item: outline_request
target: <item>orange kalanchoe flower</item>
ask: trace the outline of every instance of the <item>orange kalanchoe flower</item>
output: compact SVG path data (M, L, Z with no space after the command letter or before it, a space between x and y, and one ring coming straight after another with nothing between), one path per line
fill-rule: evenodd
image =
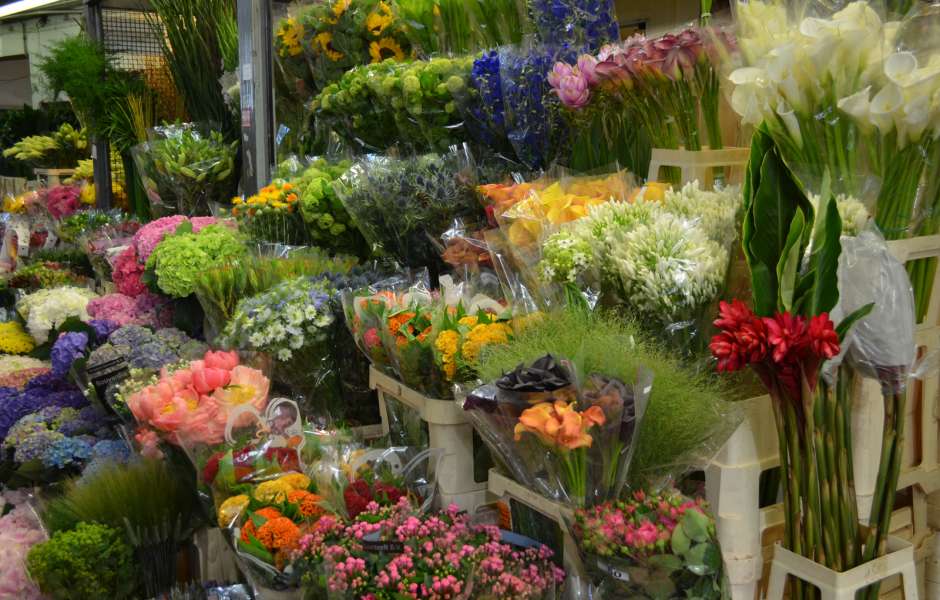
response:
M514 431L516 441L521 440L522 434L527 432L535 435L546 445L569 450L591 447L594 438L587 432L593 427L605 424L605 417L601 407L593 406L582 412L576 410L574 402L568 403L557 399L554 403L544 402L525 410L520 417Z

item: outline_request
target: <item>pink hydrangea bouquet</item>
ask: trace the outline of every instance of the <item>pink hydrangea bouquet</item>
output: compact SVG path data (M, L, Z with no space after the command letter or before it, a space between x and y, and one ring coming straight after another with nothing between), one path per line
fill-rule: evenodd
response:
M591 508L576 510L571 531L582 553L585 566L595 582L601 586L603 598L654 598L661 599L694 597L709 600L724 598L727 591L721 553L716 537L714 521L706 514L702 500L690 500L673 489L653 495L638 490L628 500L608 502Z
M212 217L197 217L189 218L179 215L172 215L155 220L142 227L134 236L133 241L140 262L144 264L158 244L168 235L175 233L178 227L185 222L191 222L193 233L197 233L205 227L216 224L217 220Z
M242 364L237 353L208 351L202 360L193 361L177 369L165 367L155 382L129 395L126 400L128 407L141 427L136 438L147 454L158 455L157 443L162 440L178 446L182 438L189 442L213 445L223 441L230 413L248 404L262 412L267 404L270 381L261 371Z
M93 299L88 303L87 312L91 319L111 321L119 326L134 325L149 326L157 329L171 326L173 315L172 306L166 298L145 291L135 296L131 296L120 293L111 294Z
M68 217L75 213L81 207L81 189L79 186L67 185L62 185L51 188L45 193L46 208L51 216L58 220Z
M146 286L141 279L145 269L137 254L136 246L130 244L121 253L116 256L112 262L112 279L119 293L132 297L139 296L147 291Z
M441 513L425 515L416 514L406 497L395 505L384 509L373 503L353 521L348 523L333 515L326 515L305 529L294 555L294 567L302 571L305 589L321 587L324 582L319 573L325 573L325 585L331 598L412 598L417 599L474 598L512 600L534 600L550 594L564 579L564 572L551 561L552 552L544 546L521 549L503 542L500 531L495 527L471 525L469 516L453 505Z
M43 597L38 588L28 575L25 561L31 547L41 542L45 541L46 537L35 514L29 505L25 503L26 494L7 492L0 499L0 512L4 512L8 504L14 507L0 519L0 598L15 598L19 600L39 600Z

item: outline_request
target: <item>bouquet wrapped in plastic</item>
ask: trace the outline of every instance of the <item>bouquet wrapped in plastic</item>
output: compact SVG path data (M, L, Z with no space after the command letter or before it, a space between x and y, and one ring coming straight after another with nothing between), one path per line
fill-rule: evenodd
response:
M302 277L285 281L260 294L240 302L221 339L223 344L229 347L267 353L274 361L273 380L294 392L303 407L306 416L326 418L341 410L343 402L340 395L338 366L333 359L333 340L336 327L330 300L332 290L328 283L317 277Z
M231 213L239 223L240 227L254 240L292 245L303 245L307 240L306 230L303 219L298 209L300 196L292 183L277 179L270 184L260 189L257 194L245 198L239 197L232 199Z
M434 243L458 221L468 226L482 221L482 214L473 192L475 173L467 147L461 145L444 154L431 154L399 159L383 156L367 156L357 163L335 183L337 194L367 240L376 250L380 249L403 265L415 268L429 267L436 273L441 267L440 252Z
M618 599L623 598L676 599L691 597L716 600L728 597L729 591L713 520L706 512L702 501L685 498L674 489L654 494L637 491L624 500L614 500L591 508L575 510L571 531L581 553L585 567L604 598Z
M180 214L187 216L210 215L212 207L227 204L234 194L238 179L236 164L238 141L228 143L216 128L189 123L158 128L154 133L153 139L135 148L133 154L155 212L161 215Z

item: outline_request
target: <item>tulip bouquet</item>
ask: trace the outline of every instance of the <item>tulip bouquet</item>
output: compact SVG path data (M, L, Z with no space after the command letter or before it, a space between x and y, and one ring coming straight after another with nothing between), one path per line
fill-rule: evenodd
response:
M332 516L325 516L304 532L294 555L303 574L304 588L311 593L326 593L339 598L390 597L397 594L417 598L470 597L483 599L536 600L552 593L564 579L564 572L551 562L551 551L545 546L518 549L503 541L499 532L495 527L470 525L470 516L453 506L438 514L417 515L405 497L399 503L389 508L371 505L355 519L345 522ZM401 549L396 552L386 552L383 548ZM440 560L445 555L453 560Z
M128 407L140 425L137 440L150 455L158 453L157 444L161 438L170 444L179 445L181 440L216 444L222 441L230 413L240 407L248 405L262 411L267 404L270 381L260 370L243 365L235 352L215 352L209 351L202 359L183 364L177 369L163 367L156 382L141 389L126 398Z
M575 511L572 532L595 583L600 582L606 598L672 598L689 596L715 600L727 597L728 590L713 520L707 515L702 501L687 499L673 489L652 495L638 490L630 498Z
M871 550L862 545L863 534L859 527L851 469L832 457L852 455L849 432L851 403L845 381L820 375L825 362L837 356L853 325L873 309L871 304L858 307L835 326L829 315L840 299L839 270L841 222L835 203L825 184L817 214L785 164L764 125L754 137L745 188L745 213L741 239L750 270L754 297L754 310L739 301L722 304L715 325L721 330L710 343L719 371L731 372L750 365L770 393L778 428L786 518L785 546L838 572L858 565ZM796 597L814 594L797 581ZM806 250L812 240L812 253Z
M231 214L237 219L241 228L254 240L291 245L303 245L307 238L303 220L298 209L300 197L293 183L282 180L274 180L271 184L260 189L258 193L247 198L237 197L232 200Z

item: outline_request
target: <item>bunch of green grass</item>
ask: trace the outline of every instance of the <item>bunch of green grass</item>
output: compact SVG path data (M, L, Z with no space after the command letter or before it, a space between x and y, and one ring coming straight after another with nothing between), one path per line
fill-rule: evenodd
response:
M234 19L234 3L229 0L152 0L150 4L155 14L150 20L150 25L158 39L163 40L163 53L177 88L183 97L186 109L191 119L198 122L210 122L222 126L224 131L231 133L234 126L233 116L226 106L219 78L223 75L224 63L233 61L233 48L237 50L237 26L233 27Z
M528 364L547 353L571 360L580 376L600 374L633 384L643 369L652 373L652 386L648 407L638 435L636 451L630 467L628 483L636 487L657 486L679 476L691 466L709 458L718 450L737 423L737 411L725 400L717 379L693 371L683 366L646 338L635 324L609 314L594 314L573 310L542 315L522 328L508 345L485 347L480 360L480 375L484 381L493 381L523 363Z
M196 493L186 474L182 474L165 461L139 460L127 465L115 464L104 468L91 477L69 483L63 494L50 500L41 511L44 523L51 532L71 530L81 522L95 522L121 529L162 529L168 523L180 522L185 531L198 522L200 510ZM181 540L187 539L189 532L183 531Z
M154 597L172 585L176 578L176 556L181 545L188 540L200 522L200 509L192 473L178 471L167 461L141 460L128 465L114 464L103 469L90 478L70 483L62 495L49 501L42 512L43 521L51 532L71 531L81 523L99 523L124 532L128 543L133 549L140 568L140 580L146 597Z

